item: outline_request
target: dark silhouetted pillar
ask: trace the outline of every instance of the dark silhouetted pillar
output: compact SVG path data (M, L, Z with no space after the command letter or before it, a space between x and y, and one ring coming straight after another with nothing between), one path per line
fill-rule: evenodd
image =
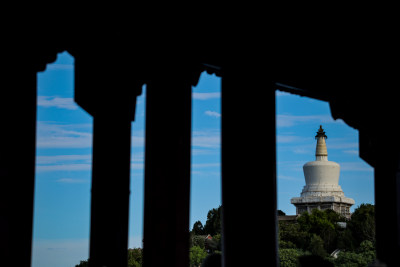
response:
M222 204L223 232L222 236L223 258L223 266L277 266L276 170L275 113L275 92L267 73L253 68L252 64L236 64L223 68L222 73L222 167Z
M400 252L400 161L399 148L397 141L391 142L389 136L382 136L378 144L378 148L376 152L375 179L375 208L376 230L376 242L377 258L389 266L398 266L399 262L398 256Z
M146 136L145 159L145 195L144 228L144 267L162 266L185 267L189 266L189 214L190 182L190 170L191 120L191 74L185 75L185 66L182 65L179 72L169 71L173 66L166 66L165 73L158 72L154 73L147 84L146 107Z
M0 251L1 265L8 266L16 265L25 267L29 267L31 262L32 227L33 217L35 162L36 110L36 71L25 66L23 61L30 58L21 59L15 58L15 65L4 63L3 65L8 70L2 73L1 80L1 95L2 103L0 107L1 120L2 124L0 134L1 145L0 153Z
M100 116L98 115L94 117L93 138L93 145L91 203L90 262L91 266L127 266L128 231L130 182L131 121L125 118L121 118L117 116Z
M127 49L119 46L115 49L109 48L96 50L92 49L75 51L75 99L79 105L93 116L93 148L92 171L91 204L90 245L89 266L94 267L127 267L128 232L129 212L130 174L131 130L131 123L134 118L136 97L141 91L141 85L136 79L132 61L126 53Z

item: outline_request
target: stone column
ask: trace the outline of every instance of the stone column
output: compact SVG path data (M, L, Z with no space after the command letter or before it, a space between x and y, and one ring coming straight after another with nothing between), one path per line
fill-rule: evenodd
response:
M97 50L91 48L86 50L74 51L75 61L75 101L89 113L93 116L93 148L91 202L90 245L89 266L94 267L127 267L128 234L129 210L130 178L131 126L135 112L136 97L141 91L141 86L134 68L134 61L130 60L127 48L118 47L114 49L110 47Z
M378 151L378 155L384 155L381 153L385 152L385 157L376 157L375 176L375 209L376 231L376 242L377 258L389 266L397 266L398 262L398 256L400 252L400 162L399 147L391 146L390 149ZM386 139L382 139L381 148L385 147L384 140Z
M222 168L223 246L223 266L259 266L262 262L267 266L277 266L278 262L277 240L276 171L275 91L267 71L263 71L253 68L251 64L234 65L226 66L222 71Z
M90 266L127 266L128 231L129 211L130 177L131 130L131 121L117 116L102 116L98 115L94 117L93 140L92 176L91 199L90 252Z
M29 67L30 57L18 58L19 54L7 61L3 58L3 69L1 77L1 96L2 102L0 106L1 120L2 125L0 133L1 146L0 151L0 254L2 265L7 266L16 265L24 267L29 267L31 263L32 225L33 221L35 162L36 120L36 70Z
M187 72L188 67L183 64L177 67L184 72L175 73L172 65L153 72L147 84L146 95L146 136L145 159L145 188L144 233L144 267L170 266L177 267L187 267L189 263L189 202L190 198L191 128L191 79L192 73ZM198 77L199 73L193 75Z

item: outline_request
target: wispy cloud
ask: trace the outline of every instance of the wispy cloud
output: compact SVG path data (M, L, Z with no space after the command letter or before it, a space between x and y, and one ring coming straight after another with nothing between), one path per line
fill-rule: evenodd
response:
M356 155L358 156L359 155L359 151L357 150L344 150L343 152L347 154Z
M341 121L343 120L339 120L335 121L330 115L298 115L282 114L278 114L277 117L276 123L277 127L291 127L298 124L310 122L325 123L331 123L336 122L336 123Z
M215 111L212 111L208 110L203 113L208 116L217 118L221 117L221 114Z
M86 171L91 170L91 164L87 163L77 164L79 163L73 163L69 164L65 164L47 165L37 165L36 167L36 171L42 172L49 171Z
M91 125L83 124L57 124L49 122L40 122L39 120L37 130L38 131L37 138L37 144L36 142L38 148L88 148L92 146L92 140Z
M292 94L290 94L290 93L278 90L277 91L276 89L275 94L277 97L286 96L292 96Z
M54 64L49 64L46 66L46 70L73 70L74 68L74 64L60 64L52 63Z
M341 170L342 171L355 171L360 172L358 171L365 172L373 172L374 170L373 168L366 163L362 162L337 162L340 164Z
M309 138L301 137L302 136L288 135L277 135L276 139L277 143L297 143L304 142L308 141Z
M192 134L192 146L196 147L211 148L219 148L221 143L220 131L216 131L211 130L207 131L194 131Z
M281 180L294 181L304 181L304 178L302 178L291 176L282 175L278 175L278 177L277 178Z
M37 103L38 106L48 108L53 107L61 109L76 110L78 109L78 105L74 102L73 98L66 98L54 96L38 96Z
M92 156L90 154L88 155L63 155L43 156L37 156L36 159L36 164L42 164L40 165L47 164L53 164L65 162L69 162L74 161L74 162L79 161L89 162L91 160Z
M72 184L76 184L87 183L90 181L88 180L83 179L69 178L62 178L55 181L59 183Z
M210 168L219 167L222 165L219 163L194 163L196 164L192 164L192 168Z
M328 150L331 149L348 149L346 150L353 149L358 149L359 145L358 142L354 141L350 141L349 139L343 138L333 138L329 139L328 137L327 142L327 146Z
M221 97L221 93L219 92L206 92L202 93L194 92L192 94L192 98L196 100L203 100L216 99Z
M192 155L196 156L199 155L212 155L218 153L220 152L215 150L216 149L212 149L204 148L206 149L200 148L193 148L191 151Z

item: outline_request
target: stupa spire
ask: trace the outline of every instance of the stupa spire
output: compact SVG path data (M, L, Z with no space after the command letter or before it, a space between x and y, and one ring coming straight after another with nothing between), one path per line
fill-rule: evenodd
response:
M327 160L327 156L328 156L326 144L325 139L327 139L327 137L322 127L322 125L320 125L320 127L315 138L317 139L316 152L315 157L316 155L316 160Z

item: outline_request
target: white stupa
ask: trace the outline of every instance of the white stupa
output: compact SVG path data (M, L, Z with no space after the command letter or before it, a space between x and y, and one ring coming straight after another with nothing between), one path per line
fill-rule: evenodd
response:
M303 168L306 184L303 189L300 197L293 197L290 202L296 206L296 214L300 214L306 211L311 213L311 210L316 208L322 210L331 209L348 218L350 217L350 208L355 202L353 199L345 197L343 192L339 184L340 166L337 162L328 161L328 154L325 140L328 139L321 125L316 136L317 141L316 150L316 160L304 164Z

